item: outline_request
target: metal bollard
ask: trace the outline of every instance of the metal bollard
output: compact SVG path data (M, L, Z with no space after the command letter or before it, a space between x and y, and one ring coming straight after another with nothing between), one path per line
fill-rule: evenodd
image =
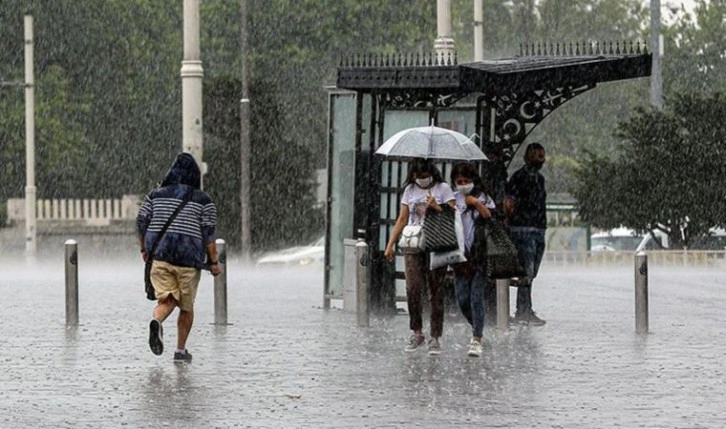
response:
M78 290L78 262L77 241L70 239L65 242L65 299L66 321L66 325L78 325L79 321Z
M510 309L509 296L509 291L510 279L496 279L497 324L497 328L502 331L507 331L509 328L509 313Z
M214 303L215 325L228 325L227 308L227 281L226 258L226 245L224 239L218 239L215 241L217 252L218 263L221 273L214 278Z
M368 253L369 247L363 238L359 238L355 246L355 250L357 266L356 273L356 303L357 327L369 327L368 285Z
M649 329L648 324L648 267L647 256L645 252L641 251L635 255L635 311L636 333L641 334L647 334Z

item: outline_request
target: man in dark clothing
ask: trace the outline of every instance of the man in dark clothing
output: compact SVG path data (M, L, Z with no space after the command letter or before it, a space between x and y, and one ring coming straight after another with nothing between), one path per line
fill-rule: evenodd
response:
M149 325L149 345L155 355L163 354L163 323L173 311L175 307L179 307L177 348L173 360L191 362L192 356L186 349L186 342L192 326L194 316L193 307L202 268L209 269L214 276L220 274L214 238L216 219L216 208L209 195L200 189L201 173L195 160L189 153L181 153L176 158L159 188L153 190L145 197L137 216L137 227L143 261L152 258L151 279L158 302ZM184 202L185 204L172 221L165 233L159 238L160 232L172 215ZM158 239L153 255L148 254Z
M527 273L527 277L520 280L517 297L517 308L515 316L515 322L536 326L543 326L546 322L538 317L532 309L531 287L534 279L537 275L544 251L545 245L545 233L547 225L546 210L546 193L544 176L539 172L545 161L545 149L538 143L532 143L527 146L524 156L525 165L514 173L510 178L506 186L505 212L509 220L510 231L512 239L518 250L520 262Z

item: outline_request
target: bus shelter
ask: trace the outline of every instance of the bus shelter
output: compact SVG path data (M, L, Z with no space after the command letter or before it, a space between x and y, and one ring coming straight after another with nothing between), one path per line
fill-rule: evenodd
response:
M343 59L337 71L337 85L329 91L328 187L324 305L327 309L331 299L341 299L346 281L345 242L362 237L368 244L369 301L373 309L395 311L395 301L406 301L402 257L397 257L394 265L385 261L383 253L399 211L399 203L408 162L388 160L373 153L389 137L403 129L434 124L472 136L490 160L482 172L498 193L507 177L506 171L514 155L532 130L558 107L601 83L650 76L652 56L638 44L609 43L605 44L533 45L521 47L520 55L510 58L459 64L455 56L419 55L367 55ZM448 178L449 165L439 164L444 176Z

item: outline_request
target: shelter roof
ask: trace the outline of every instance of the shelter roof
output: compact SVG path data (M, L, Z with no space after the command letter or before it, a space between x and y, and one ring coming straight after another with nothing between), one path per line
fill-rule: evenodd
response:
M651 54L633 49L632 43L629 49L610 51L583 47L583 53L578 49L552 55L545 46L544 54L532 46L532 55L528 50L516 57L457 64L455 57L442 60L433 55L425 56L399 56L393 59L389 56L367 56L344 61L338 69L337 87L364 92L398 90L423 90L445 92L500 94L508 94L553 87L589 85L604 82L649 76L651 72Z

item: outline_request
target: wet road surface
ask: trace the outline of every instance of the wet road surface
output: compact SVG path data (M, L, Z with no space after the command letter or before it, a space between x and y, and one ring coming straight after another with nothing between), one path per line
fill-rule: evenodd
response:
M229 326L214 326L212 277L204 274L197 300L196 321L187 347L195 355L193 364L173 364L172 353L176 338L175 315L165 323L166 351L160 358L149 353L146 329L152 306L142 295L142 264L118 263L82 264L80 271L80 327L65 329L63 263L36 267L4 264L0 292L3 299L0 340L0 428L203 427L347 427L668 428L726 428L726 376L723 364L726 360L726 270L722 268L652 268L650 278L650 336L635 335L632 268L543 268L534 290L535 309L549 324L539 328L513 328L505 335L486 329L484 354L480 359L466 358L470 330L461 317L447 313L442 355L433 359L424 353L403 353L408 324L407 315L372 319L370 329L356 329L354 315L338 310L322 311L322 272L314 270L274 271L244 270L231 264L229 275Z

